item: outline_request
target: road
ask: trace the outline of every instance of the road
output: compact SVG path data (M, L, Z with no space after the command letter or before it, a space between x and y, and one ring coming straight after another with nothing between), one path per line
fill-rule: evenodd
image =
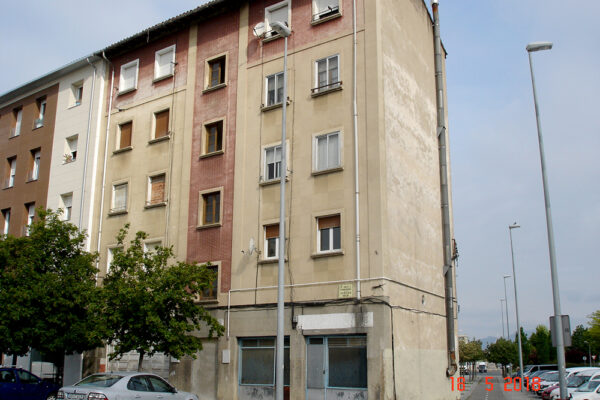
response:
M524 387L522 392L514 390L513 384L506 384L501 375L501 371L496 369L492 370L491 369L486 373L482 373L475 376L476 383L472 385L471 390L464 393L460 400L527 400L540 399L532 392L527 392Z

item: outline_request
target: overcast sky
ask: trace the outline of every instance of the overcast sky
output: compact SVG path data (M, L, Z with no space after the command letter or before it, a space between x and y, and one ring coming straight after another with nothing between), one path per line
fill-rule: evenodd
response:
M600 308L600 265L593 251L600 247L600 170L593 157L600 149L598 109L595 98L600 89L598 40L600 35L596 16L600 14L600 3L578 0L440 0L440 17L443 42L448 52L447 63L448 102L455 234L460 254L458 269L459 332L470 337L500 336L502 332L500 301L504 296L503 275L512 275L508 225L516 221L522 227L513 231L521 323L528 332L538 324L546 324L553 311L543 192L529 67L525 45L533 41L553 41L553 50L533 54L544 138L556 244L562 313L571 315L571 327L587 323L587 315ZM106 0L102 1L74 0L32 1L7 1L0 15L0 46L3 56L0 65L0 94L157 23L200 5L205 1L179 0ZM513 283L507 280L511 332L516 328Z

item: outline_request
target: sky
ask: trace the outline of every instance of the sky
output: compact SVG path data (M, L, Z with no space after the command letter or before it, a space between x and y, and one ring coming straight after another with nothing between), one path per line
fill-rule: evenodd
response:
M447 88L451 161L454 234L460 254L457 270L459 333L478 338L503 335L500 299L504 297L504 275L512 275L512 269L508 226L517 221L522 228L512 230L521 325L530 333L539 323L548 326L548 317L554 314L539 151L529 65L525 46L532 41L552 41L553 50L534 53L533 58L543 134L553 223L562 313L570 315L572 329L588 321L587 316L600 308L600 265L594 252L600 245L600 169L594 162L594 155L600 148L600 126L594 94L600 91L600 54L597 43L600 36L596 15L600 15L600 3L577 0L440 0L440 23L443 43L447 51ZM85 0L54 0L45 2L25 0L5 3L0 17L0 48L4 55L0 64L0 94L162 21L194 8L206 1L195 0L105 0L101 2ZM516 330L513 280L507 280L509 325L513 335Z

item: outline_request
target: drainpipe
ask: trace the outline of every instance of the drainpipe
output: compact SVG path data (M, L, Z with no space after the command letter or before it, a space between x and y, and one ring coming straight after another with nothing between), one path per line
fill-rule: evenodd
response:
M85 155L83 167L83 171L82 186L80 203L79 220L79 226L80 232L82 229L83 208L85 203L85 195L86 183L87 167L89 155L89 143L90 137L94 95L96 75L97 75L97 69L95 65L91 63L89 57L85 59L93 69L93 75L92 86L90 94L90 99L88 120L86 136L85 151Z
M356 0L353 0L353 117L354 151L354 169L355 191L355 234L356 240L355 244L356 262L356 296L357 300L361 300L361 285L360 281L361 277L360 258L360 226L359 219L360 215L359 208L359 168L358 163L359 159L358 154L358 122L357 99L357 51Z
M444 89L442 63L442 55L438 7L438 0L432 0L432 6L434 25L435 76L436 80L437 115L437 130L439 150L440 183L443 232L443 241L444 263L443 270L445 282L446 320L447 329L448 363L447 376L454 376L457 370L456 355L455 330L454 295L454 274L452 262L452 252L450 223L449 196L446 134L444 100Z

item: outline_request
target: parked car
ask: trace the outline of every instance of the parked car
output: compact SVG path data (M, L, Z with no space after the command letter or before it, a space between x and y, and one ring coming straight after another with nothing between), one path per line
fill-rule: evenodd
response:
M539 384L539 389L534 391L540 396L541 396L543 392L547 387L552 386L558 383L559 379L559 372L557 371L547 371L538 376L542 379L541 380Z
M125 400L137 398L142 399L151 399L162 398L162 394L169 394L164 397L173 400L199 400L196 395L178 390L161 377L155 374L144 372L110 372L94 374L89 376L71 386L62 387L58 392L57 399L82 400L86 400L90 399L99 400Z
M594 379L589 381L585 384L580 387L571 394L570 398L576 400L600 400L600 380Z
M17 400L21 399L34 400L56 400L57 392L60 386L43 380L25 369L12 367L4 367L0 366L0 400Z
M567 389L569 395L573 393L577 389L581 387L586 383L591 380L592 377L598 376L600 372L600 368L588 368L575 374L571 376L567 379ZM560 396L560 391L558 387L551 392L550 397L551 400L557 400Z
M523 376L529 376L533 373L537 371L546 370L556 370L558 369L557 364L540 364L536 365L526 365L523 369L524 371Z

